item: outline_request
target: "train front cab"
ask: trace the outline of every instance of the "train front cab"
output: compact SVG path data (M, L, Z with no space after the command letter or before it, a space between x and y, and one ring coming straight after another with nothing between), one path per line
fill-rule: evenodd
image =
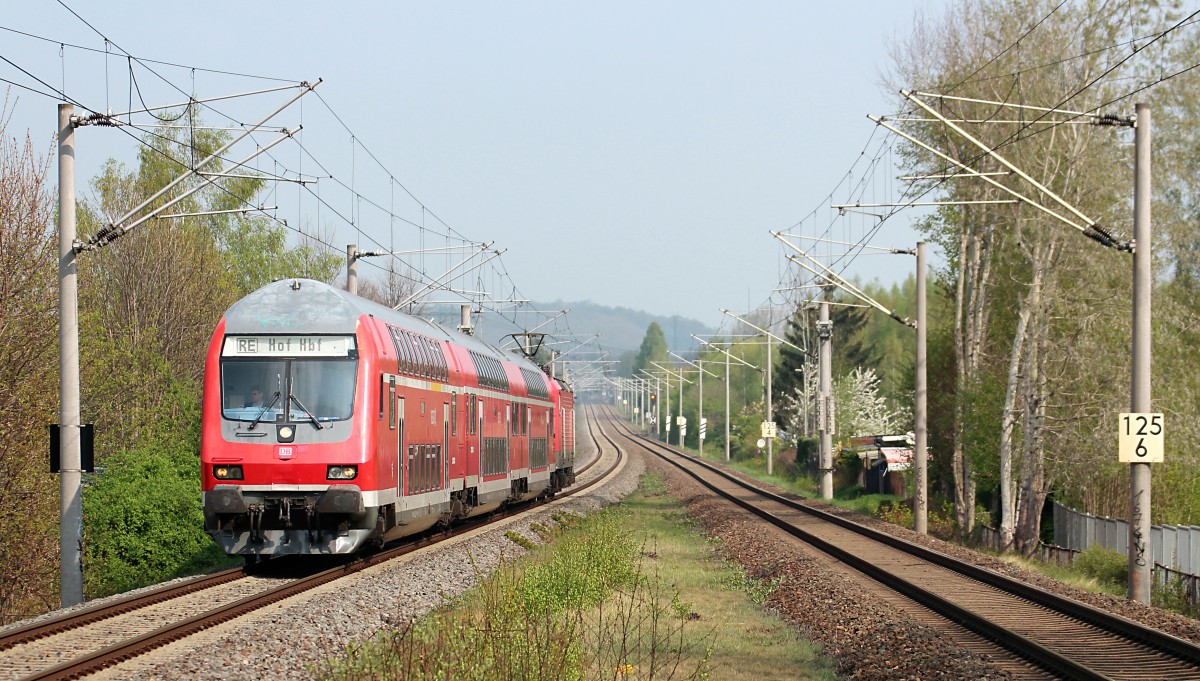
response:
M243 555L348 553L381 536L386 524L379 507L393 503L395 494L380 489L380 473L371 454L373 438L366 417L372 383L364 379L376 371L371 339L355 334L323 335L225 335L223 321L216 331L207 361L201 455L206 530L226 553Z

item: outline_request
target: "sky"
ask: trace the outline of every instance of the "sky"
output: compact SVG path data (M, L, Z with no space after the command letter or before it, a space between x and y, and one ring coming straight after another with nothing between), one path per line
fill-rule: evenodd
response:
M838 218L829 201L850 198L843 179L857 159L862 201L886 199L898 173L885 165L868 172L860 162L884 136L865 115L890 113L897 104L879 83L889 64L888 45L904 38L917 12L938 16L945 0L715 3L709 2L274 3L215 0L201 4L71 0L64 5L49 0L7 8L0 23L0 55L30 73L0 62L0 77L41 90L60 89L89 109L119 112L151 106L288 85L238 74L323 82L271 122L301 132L252 164L260 171L318 177L316 185L277 184L262 201L278 219L316 231L330 245L394 251L488 241L504 255L455 282L457 288L488 290L492 300L586 300L719 324L719 308L744 309L765 303L787 277L784 249L769 231L792 229L856 240L872 222L869 216ZM119 129L92 127L75 132L81 198L106 159L136 163L137 142ZM8 136L30 133L38 147L52 153L56 99L13 87L8 102ZM254 122L293 95L277 92L214 103L201 116L213 125ZM912 272L911 258L860 258L846 271L865 280L898 281ZM917 237L903 211L874 234L877 245L910 247ZM465 256L417 255L413 264L435 277ZM135 90L123 50L139 58L185 65L134 64ZM359 270L367 278L380 271L374 266Z

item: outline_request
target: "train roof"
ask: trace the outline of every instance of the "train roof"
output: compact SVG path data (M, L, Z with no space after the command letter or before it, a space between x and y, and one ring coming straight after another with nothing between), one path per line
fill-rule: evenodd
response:
M225 314L225 332L232 335L247 334L354 334L360 317L366 315L407 330L463 347L480 354L540 372L541 368L522 355L503 351L473 336L448 329L435 322L400 312L316 280L306 279L287 279L273 282L255 291L233 304Z

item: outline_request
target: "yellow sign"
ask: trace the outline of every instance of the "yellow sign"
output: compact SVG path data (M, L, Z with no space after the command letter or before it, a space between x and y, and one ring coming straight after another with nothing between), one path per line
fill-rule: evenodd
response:
M1120 413L1119 418L1118 443L1119 453L1119 461L1123 463L1160 463L1164 461L1164 415L1160 413Z

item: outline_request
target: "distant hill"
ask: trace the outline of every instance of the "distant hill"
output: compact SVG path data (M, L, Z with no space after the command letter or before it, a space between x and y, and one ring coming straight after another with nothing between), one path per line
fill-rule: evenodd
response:
M647 329L652 322L657 322L662 328L669 347L677 352L693 347L696 343L689 334L707 334L715 331L699 321L678 316L665 317L623 307L610 307L588 302L533 302L527 307L538 310L571 310L564 318L550 324L540 330L552 333L565 333L568 326L571 333L581 336L599 333L600 337L596 342L599 346L612 351L615 359L623 353L639 349ZM494 344L508 334L521 331L508 320L493 313L486 313L476 321L480 338ZM458 312L444 309L432 315L441 323L452 327L458 324Z

